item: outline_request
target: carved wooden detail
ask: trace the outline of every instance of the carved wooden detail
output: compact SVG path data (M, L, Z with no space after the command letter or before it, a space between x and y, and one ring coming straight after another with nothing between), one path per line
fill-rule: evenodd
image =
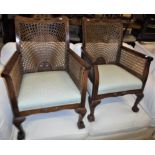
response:
M138 112L139 110L138 105L144 96L143 94L138 94L133 107L132 108L133 113L134 112Z
M75 112L79 114L78 124L77 122L77 124L79 129L85 128L85 126L83 120L84 117L87 111L86 112L86 108L77 108L79 109L75 109Z

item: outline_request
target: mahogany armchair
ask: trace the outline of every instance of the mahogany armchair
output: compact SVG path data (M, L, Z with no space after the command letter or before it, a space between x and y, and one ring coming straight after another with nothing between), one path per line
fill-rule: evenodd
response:
M91 69L88 75L88 85L89 99L90 113L88 116L88 120L91 122L95 120L94 113L96 106L101 103L101 99L108 97L113 97L128 94L136 94L137 98L132 108L133 112L139 112L138 104L143 97L143 92L148 75L149 69L150 64L153 59L152 57L149 57L135 51L122 46L123 26L121 21L115 20L103 20L91 19L83 18L83 38L82 57L85 61L91 65Z
M86 92L87 86L87 70L88 68L84 61L69 48L69 23L68 18L64 17L47 19L40 19L21 17L17 16L15 19L16 34L16 38L17 50L10 60L6 66L2 75L6 80L7 85L13 111L14 115L14 123L19 130L18 139L25 139L25 133L21 125L21 123L25 120L26 116L38 113L42 113L61 110L66 109L74 109L79 115L78 123L77 124L79 129L84 128L83 118L86 112L85 103Z

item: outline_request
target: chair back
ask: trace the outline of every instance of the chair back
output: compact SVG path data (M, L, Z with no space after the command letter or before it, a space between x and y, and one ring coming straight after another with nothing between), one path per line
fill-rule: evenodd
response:
M106 63L115 63L117 59L118 53L120 49L122 43L123 31L123 25L120 20L104 19L101 20L97 19L93 19L83 18L83 47L92 57L97 58L102 57L105 59Z
M63 17L47 19L43 18L38 19L34 18L29 18L17 16L15 19L16 37L17 50L20 52L22 57L23 73L29 73L41 71L66 70L67 60L67 53L69 46L69 21L67 17Z

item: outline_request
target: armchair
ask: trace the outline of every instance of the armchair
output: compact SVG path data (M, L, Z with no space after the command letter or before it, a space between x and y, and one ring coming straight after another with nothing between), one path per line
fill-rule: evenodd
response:
M95 120L94 113L96 106L100 103L101 99L108 97L112 97L129 94L136 94L137 98L132 108L133 112L139 112L138 104L143 97L143 92L148 75L149 69L150 64L153 59L152 57L146 56L133 50L127 48L122 46L123 32L123 27L122 23L118 20L105 20L91 19L83 18L83 38L82 57L85 61L91 65L91 69L88 75L89 79L88 80L89 104L90 108L90 113L88 116L88 120L91 122Z
M25 120L26 116L33 114L40 113L44 113L48 112L61 110L66 109L74 109L79 115L78 123L77 124L79 129L84 128L83 118L86 112L85 106L85 102L87 83L87 70L88 68L84 61L72 51L69 47L69 25L68 18L64 17L47 19L40 19L21 17L17 16L15 19L16 35L16 40L17 50L10 60L7 64L2 74L6 81L11 102L12 108L14 115L14 122L15 126L19 129L18 139L25 139L25 133L21 125L21 123Z

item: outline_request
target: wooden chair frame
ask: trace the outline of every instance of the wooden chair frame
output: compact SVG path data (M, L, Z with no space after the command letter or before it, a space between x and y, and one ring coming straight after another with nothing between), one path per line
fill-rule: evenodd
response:
M69 48L69 22L67 17L52 18L47 20L41 19L29 18L17 16L15 20L16 22L16 38L17 50L5 67L5 68L2 74L6 81L9 95L11 101L11 105L14 116L14 118L13 122L15 125L19 130L18 135L18 139L24 139L25 137L25 133L21 125L21 124L25 119L25 117L32 114L43 113L52 112L65 109L75 109L75 112L79 114L79 118L77 124L79 129L84 128L85 126L83 120L84 115L85 116L86 112L85 103L87 84L87 76L89 67L86 64L82 59ZM23 61L20 47L22 39L19 36L20 29L19 31L18 27L18 22L20 23L21 22L25 24L30 23L40 23L44 25L53 23L63 23L65 26L65 39L67 58L68 60L72 60L71 64L67 64L68 67L65 69L69 74L71 78L76 85L80 91L81 95L81 101L80 103L68 104L61 106L57 106L40 109L30 110L20 112L18 106L17 98L20 87L23 73L24 74L22 62ZM75 65L78 66L79 75L73 71L75 69L71 67ZM75 76L78 75L79 79ZM68 61L65 63L69 63ZM44 69L47 70L47 68Z
M117 20L105 20L91 19L83 18L83 42L82 53L82 57L87 63L91 65L91 69L88 75L89 78L93 85L92 95L90 96L89 97L90 114L88 115L88 119L90 122L95 121L94 111L95 111L96 106L100 104L102 98L103 99L109 97L113 97L120 96L128 94L135 94L137 97L133 106L132 109L133 112L137 112L139 111L138 104L140 102L144 95L143 96L143 91L146 83L149 71L149 67L151 62L153 59L153 58L137 52L137 51L122 46L123 32L123 27L121 28L122 30L120 37L121 37L119 42L120 46L118 47L118 51L115 62L110 63L113 64L115 64L121 67L137 77L141 80L142 80L142 89L124 91L120 92L109 93L105 94L98 94L99 80L99 76L98 65L103 64L107 63L106 62L105 58L97 55L97 53L95 53L95 57L92 56L90 52L86 50L86 44L87 46L86 38L87 28L86 24L89 23L98 25L96 24L110 23L115 24L119 23L121 27L121 21ZM140 75L137 71L132 69L125 64L121 61L122 53L125 52L129 55L131 55L139 59L139 58L142 59L145 64L141 64L143 67L143 73ZM127 57L127 59L130 59L130 57ZM134 61L130 60L128 60L132 62ZM93 32L93 30L90 31Z

